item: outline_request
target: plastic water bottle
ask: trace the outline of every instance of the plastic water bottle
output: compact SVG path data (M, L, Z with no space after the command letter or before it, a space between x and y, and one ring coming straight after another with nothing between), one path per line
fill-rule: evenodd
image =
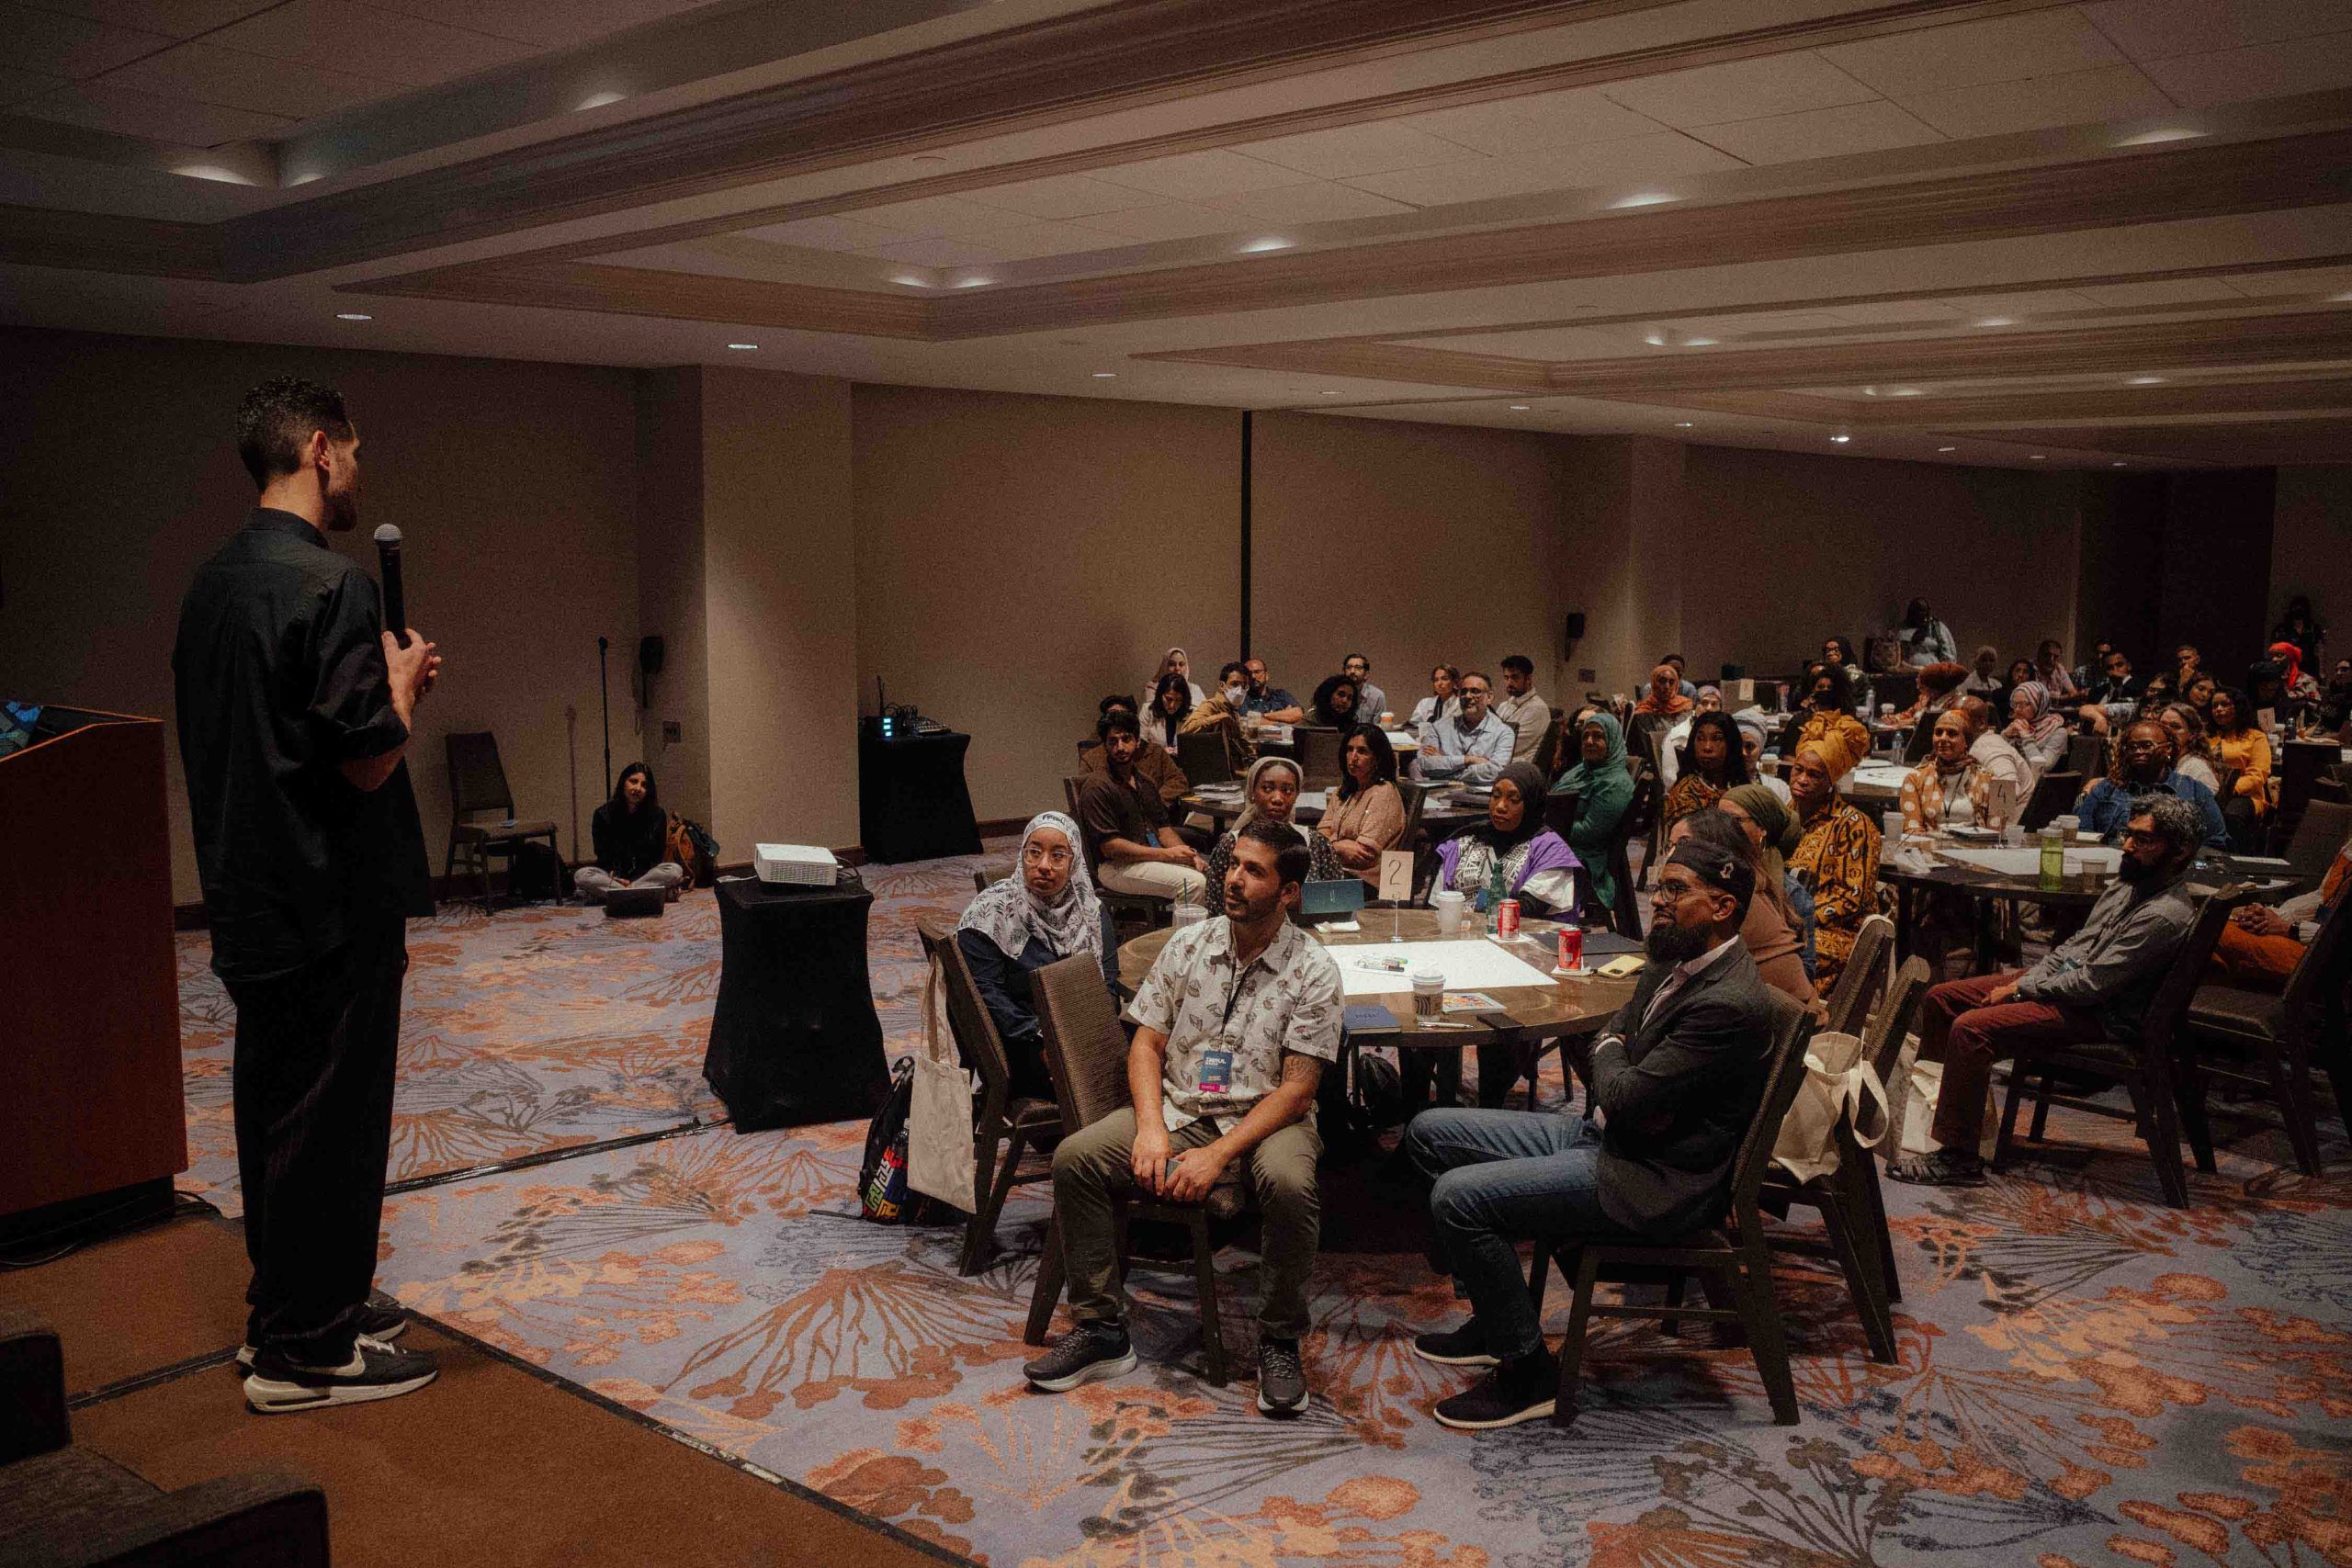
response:
M2039 886L2044 891L2056 891L2063 886L2064 865L2064 831L2053 824L2041 829L2040 837Z

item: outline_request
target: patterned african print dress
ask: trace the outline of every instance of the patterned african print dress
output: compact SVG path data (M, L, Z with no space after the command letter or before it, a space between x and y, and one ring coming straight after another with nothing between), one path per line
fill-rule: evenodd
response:
M1878 911L1877 875L1882 846L1882 830L1866 814L1839 797L1804 824L1799 845L1788 858L1789 868L1813 895L1815 907L1815 986L1822 996L1828 995L1851 952L1862 922Z

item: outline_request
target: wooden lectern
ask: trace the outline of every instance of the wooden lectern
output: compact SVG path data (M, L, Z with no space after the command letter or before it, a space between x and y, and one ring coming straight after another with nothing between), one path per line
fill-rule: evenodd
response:
M0 1242L20 1247L170 1212L173 1177L187 1168L163 725L155 719L50 707L25 749L0 757Z

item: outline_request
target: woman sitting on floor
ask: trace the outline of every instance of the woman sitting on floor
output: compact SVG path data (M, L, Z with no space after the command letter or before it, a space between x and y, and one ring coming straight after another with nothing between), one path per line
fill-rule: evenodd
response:
M1789 777L1802 836L1789 864L1812 895L1815 906L1815 983L1818 993L1826 997L1850 955L1863 921L1878 912L1877 877L1882 848L1882 830L1867 815L1838 795L1835 784L1855 764L1856 755L1834 739L1808 741L1798 748Z
M603 902L612 892L636 888L660 888L673 900L686 879L685 868L668 855L668 815L659 803L653 776L644 763L634 762L622 769L611 799L594 812L591 824L595 863L576 869L573 879L575 894L586 902Z
M1681 750L1679 775L1666 795L1661 818L1669 830L1679 819L1716 804L1730 788L1750 782L1739 728L1729 716L1716 711L1698 714L1692 720L1688 742Z
M1342 777L1317 825L1317 835L1330 842L1341 864L1370 884L1378 884L1382 852L1403 846L1407 812L1396 782L1396 763L1394 750L1385 734L1376 725L1365 724L1351 730L1343 742Z
M1081 833L1065 813L1047 811L1030 819L1015 853L1013 874L989 886L966 906L955 936L1005 1048L1014 1096L1051 1100L1055 1089L1044 1062L1041 1032L1030 978L1037 969L1080 953L1091 953L1103 969L1107 985L1114 976L1115 961L1107 918L1084 863Z
M1614 715L1596 707L1580 719L1576 732L1578 761L1567 769L1552 787L1551 793L1577 795L1577 809L1566 842L1586 870L1589 885L1589 908L1603 911L1614 909L1618 889L1610 867L1611 851L1635 792L1635 782L1628 765L1623 729Z
M1578 910L1579 858L1559 836L1545 827L1543 815L1546 793L1543 774L1530 762L1513 762L1504 769L1494 785L1487 821L1440 845L1437 889L1463 892L1473 908L1489 913L1506 898L1520 900L1522 917L1576 919Z
M1297 764L1286 757L1262 757L1250 766L1244 779L1242 810L1232 827L1217 840L1207 859L1208 893L1214 908L1221 908L1226 876L1231 867L1239 832L1254 820L1262 819L1291 826L1310 850L1309 881L1340 880L1352 874L1341 862L1332 842L1322 835L1299 828L1293 818L1303 778Z

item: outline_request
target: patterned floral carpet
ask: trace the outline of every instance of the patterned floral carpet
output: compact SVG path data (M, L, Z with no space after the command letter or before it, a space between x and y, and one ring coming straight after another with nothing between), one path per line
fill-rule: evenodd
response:
M956 1231L876 1227L851 1216L862 1125L738 1135L726 1127L401 1193L388 1201L381 1283L414 1308L675 1428L976 1561L1130 1568L1735 1568L2352 1562L2352 1167L2339 1125L2324 1122L2327 1173L2301 1179L2258 1116L2217 1115L2221 1171L2191 1178L2194 1208L2167 1211L2127 1125L2061 1109L2050 1145L1975 1191L1886 1188L1902 1273L1898 1364L1870 1363L1838 1281L1794 1265L1779 1280L1805 1419L1776 1428L1745 1354L1622 1323L1596 1329L1579 1420L1468 1438L1438 1428L1426 1408L1464 1379L1410 1356L1410 1334L1455 1320L1450 1292L1427 1272L1402 1192L1369 1167L1326 1162L1327 1243L1316 1273L1308 1416L1278 1426L1255 1414L1253 1383L1206 1384L1186 1275L1137 1274L1138 1371L1057 1399L1023 1389L1021 1331L1046 1210L1041 1188L1016 1192L993 1265L969 1280L954 1272ZM651 931L559 912L422 930L409 1043L431 1092L403 1082L403 1146L417 1168L707 1114L692 1086L717 963L707 894ZM893 1035L916 1028L915 915L964 901L970 862L876 869L875 987ZM1247 1371L1255 1261L1239 1247L1223 1254L1227 1347ZM459 1093L461 1055L492 1083L535 1083L528 1116L490 1086L478 1104ZM1555 1280L1547 1319L1558 1331L1567 1293ZM190 1054L193 1089L219 1046ZM576 1110L535 1109L576 1090Z

